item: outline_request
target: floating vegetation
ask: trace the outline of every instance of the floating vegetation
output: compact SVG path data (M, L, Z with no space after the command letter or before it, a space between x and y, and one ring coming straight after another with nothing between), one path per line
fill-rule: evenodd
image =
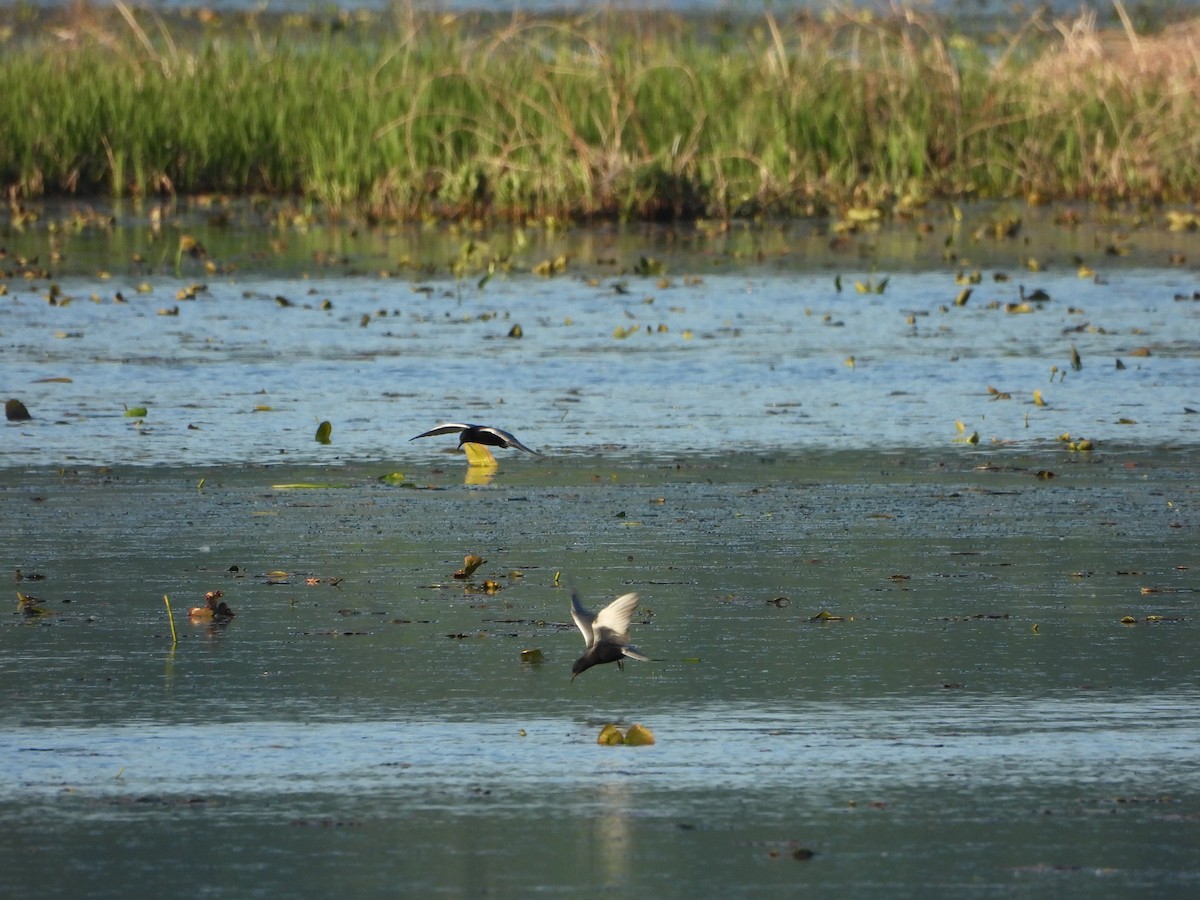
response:
M291 483L278 483L270 485L273 490L317 490L336 489L345 486L332 483L302 482L293 482Z
M189 619L193 624L208 623L225 623L232 619L236 613L222 600L223 592L219 590L214 590L206 593L204 598L205 606L193 607L189 609ZM174 626L172 620L172 629L174 633Z
M6 401L5 406L5 413L7 421L26 421L32 419L31 415L23 402L14 398Z
M315 434L315 442L327 445L331 443L332 424L327 420L321 422L318 427Z
M603 726L597 738L597 743L604 746L628 745L633 746L646 746L655 744L654 734L647 728L639 724L631 725L627 732L622 732L619 726L610 723Z
M882 217L907 217L935 198L1191 199L1200 184L1190 147L1200 128L1194 22L1147 34L1098 32L1094 18L1055 22L1037 10L1002 50L914 7L887 14L857 10L719 18L607 9L579 16L367 12L333 22L326 17L207 10L203 29L176 15L121 6L86 8L86 22L47 27L6 15L5 65L0 70L0 121L7 123L0 164L18 228L37 221L18 201L44 195L138 196L263 193L316 200L332 213L374 221L442 218L565 221L601 218L648 219L835 214L839 234L871 230ZM1009 242L1022 235L1023 217L1004 211L976 230L975 238ZM170 250L177 270L184 259L208 262L204 246L184 234ZM1196 231L1196 213L1180 212L1169 219L1174 231ZM565 268L554 259L537 271L552 276Z
M809 622L820 623L836 622L847 621L847 617L834 614L827 610L822 610L808 619ZM853 620L852 616L849 620Z
M960 420L956 420L955 425L956 430L959 436L953 440L957 443L965 443L975 445L979 443L980 439L978 431L974 431L969 434L966 433L966 425Z
M486 559L474 554L470 554L464 557L462 568L453 573L452 577L456 579L463 580L469 579L480 566L486 563Z
M464 442L461 447L466 455L469 467L488 469L498 469L498 463L491 451L486 445L470 442Z
M877 281L873 279L869 279L865 282L859 281L854 282L855 289L858 293L869 294L883 294L886 290L889 281L889 277L885 277Z
M1073 452L1091 452L1094 448L1094 442L1089 439L1073 439L1068 432L1058 436L1058 441L1066 446L1067 450Z
M53 614L50 610L45 609L43 605L44 601L40 598L17 591L18 607L18 612L24 616L30 618L37 618Z

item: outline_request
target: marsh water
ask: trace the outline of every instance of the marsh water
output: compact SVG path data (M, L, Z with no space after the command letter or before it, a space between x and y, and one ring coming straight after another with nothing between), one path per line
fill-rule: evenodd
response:
M203 233L209 260L172 259L172 241L135 226L67 241L53 273L19 272L30 237L11 232L0 327L1 383L34 417L2 428L0 558L40 616L11 610L0 622L1 888L6 896L496 896L643 893L649 896L936 895L1191 896L1200 882L1200 701L1196 622L1200 367L1195 235L1144 234L1135 255L1097 253L1096 232L1047 230L1031 241L975 244L951 262L934 239L897 249L879 234L831 256L827 237L781 231L708 240L650 229L505 245L514 270L446 272L463 242L416 235L292 234L290 254L258 253L259 234ZM631 589L642 595L631 638L651 659L569 677L583 644L568 615L572 587L595 607ZM497 470L469 469L451 437L407 440L444 419L499 424L543 455L497 450ZM598 746L606 722L649 727L653 746ZM191 622L187 612L216 589L236 614L227 623ZM547 279L527 269L562 254L567 270ZM469 579L453 577L468 553L486 560ZM173 644L163 596L170 596L179 641ZM331 422L330 444L314 440L319 421ZM981 273L963 306L961 279Z

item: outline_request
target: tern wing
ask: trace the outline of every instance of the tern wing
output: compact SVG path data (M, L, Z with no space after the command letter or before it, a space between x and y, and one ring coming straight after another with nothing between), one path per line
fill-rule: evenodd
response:
M629 646L625 646L622 651L624 656L637 660L650 663L651 659L643 654L635 648Z
M637 593L628 593L619 597L599 612L595 617L594 628L606 628L620 635L626 635L632 615L639 602L639 597Z
M586 646L590 649L594 642L593 623L597 617L583 606L578 594L572 592L572 617L576 625L584 637Z
M475 426L469 424L455 423L442 423L429 430L422 433L410 439L410 441L425 437L442 435L454 433L459 433L467 429Z
M484 427L479 430L493 434L502 439L506 446L513 447L524 451L534 455L540 455L538 452L526 446L513 435L509 432L495 427Z

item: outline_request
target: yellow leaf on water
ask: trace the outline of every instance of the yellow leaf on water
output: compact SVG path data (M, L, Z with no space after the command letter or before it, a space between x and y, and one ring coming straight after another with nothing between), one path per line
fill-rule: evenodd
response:
M331 443L332 424L327 420L321 422L317 429L315 436L316 442L327 445Z
M52 614L49 610L42 608L43 601L39 598L17 591L18 603L18 611L28 617L39 617Z
M1033 393L1033 401L1035 405L1040 407L1046 405L1042 395L1040 389L1035 389Z
M609 723L602 728L598 736L597 743L606 746L612 746L625 743L625 739L619 727L614 724Z
M653 733L645 727L639 724L633 724L628 730L625 736L625 744L633 746L643 746L652 745L656 742Z
M487 560L475 554L469 554L464 557L463 562L463 567L454 573L453 577L460 580L469 578Z
M808 621L813 622L843 621L845 620L843 616L833 614L827 610L823 610L811 617Z
M468 442L462 445L470 467L490 468L491 469L498 468L498 463L489 448L485 445Z

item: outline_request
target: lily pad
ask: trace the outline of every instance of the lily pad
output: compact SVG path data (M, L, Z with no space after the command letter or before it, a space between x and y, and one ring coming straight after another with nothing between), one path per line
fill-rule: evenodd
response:
M474 554L469 554L464 557L462 568L454 573L453 578L461 580L469 578L479 567L486 562L486 559Z
M498 468L498 463L487 446L471 442L467 442L462 445L467 457L468 465L472 467L491 468Z
M620 729L616 724L609 723L602 728L597 739L598 744L606 746L613 746L625 743L625 738Z
M652 745L656 742L653 733L647 728L639 724L633 724L628 730L625 735L625 744L632 746L643 746Z
M30 420L32 417L23 403L19 400L14 398L6 401L5 407L6 419L9 421L23 421Z

